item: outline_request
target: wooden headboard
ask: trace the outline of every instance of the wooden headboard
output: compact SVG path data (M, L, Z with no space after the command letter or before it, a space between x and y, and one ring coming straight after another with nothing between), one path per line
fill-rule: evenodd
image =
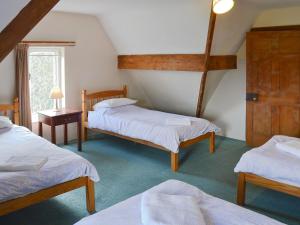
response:
M124 85L122 90L109 90L103 91L87 94L87 90L83 90L81 95L82 97L82 113L83 111L82 120L83 122L87 122L88 112L93 110L93 105L104 100L114 98L118 98L127 97L127 87L128 86Z
M19 125L19 102L17 98L14 101L14 103L10 105L8 104L3 104L1 105L0 103L0 115L6 116L10 116L9 115L11 111L13 113L13 117L12 119L14 123L14 124Z

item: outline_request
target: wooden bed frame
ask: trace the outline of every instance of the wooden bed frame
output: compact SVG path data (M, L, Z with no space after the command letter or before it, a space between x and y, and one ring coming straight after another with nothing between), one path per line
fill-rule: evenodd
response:
M116 98L127 97L127 86L123 86L123 90L110 90L87 94L87 91L85 90L82 91L82 109L83 113L82 118L82 134L83 141L87 141L88 120L88 111L93 110L93 105L97 103L106 99ZM161 146L148 141L143 140L121 135L113 132L97 129L90 129L90 130L110 135L138 143L156 148L162 150L166 151L171 153L171 168L173 171L177 171L179 167L179 153L174 153L167 149ZM209 132L205 134L195 138L180 143L179 148L185 148L189 146L199 142L205 139L210 139L210 153L214 153L215 149L215 132Z
M264 178L260 176L250 173L244 173L240 172L238 176L237 195L237 204L241 206L245 206L246 190L246 186L247 182L256 185L270 189L281 192L298 197L300 197L300 188L295 186L290 185L279 182Z
M59 195L79 188L85 186L86 188L86 200L87 212L91 213L95 212L95 201L94 182L87 177L81 177L70 181L53 186L25 196L3 202L0 202L0 216L2 216L18 210L26 207L43 201ZM14 104L10 105L0 105L0 115L8 116L10 112L13 112L13 120L14 124L19 125L19 104L18 99L15 99Z

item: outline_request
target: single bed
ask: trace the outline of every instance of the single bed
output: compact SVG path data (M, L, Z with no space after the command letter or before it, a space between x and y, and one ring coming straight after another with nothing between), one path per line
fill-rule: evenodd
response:
M31 205L48 199L72 190L85 186L86 188L86 198L87 210L91 213L95 211L94 188L94 183L99 180L98 174L94 166L89 162L78 155L67 150L61 148L34 134L26 128L17 125L19 121L19 116L18 103L17 99L13 105L0 105L0 114L7 116L12 111L15 125L10 128L2 128L0 135L0 163L5 161L12 156L20 156L27 155L41 157L47 157L48 160L42 168L36 171L0 172L0 216L7 214Z
M166 151L171 153L171 167L173 171L177 171L179 166L179 149L188 147L205 139L210 139L210 152L213 153L215 148L215 133L220 129L210 122L203 119L178 115L151 110L139 107L135 105L130 105L102 111L93 111L93 105L107 99L127 97L127 89L125 85L122 90L112 90L104 91L88 94L86 90L82 90L82 108L83 114L82 118L83 134L83 140L87 141L87 130L90 129L94 131L111 135ZM191 122L191 126L169 126L164 123L167 118L188 118Z
M233 204L218 198L211 196L200 190L198 190L200 194L197 200L199 207L203 214L206 224L223 225L261 224L268 225L283 225L283 224L270 218ZM109 208L87 217L76 223L75 225L138 225L142 224L141 203L142 193L132 197ZM149 190L163 192L165 191L169 192L181 192L177 189L195 187L176 180L169 180Z
M245 153L241 158L235 168L234 171L239 174L237 192L237 202L240 206L245 204L246 184L248 182L260 186L289 194L295 196L300 197L300 174L297 172L300 171L300 158L280 150L276 145L277 143L281 143L293 140L300 140L297 138L279 135L275 135L268 142L261 146L253 149Z

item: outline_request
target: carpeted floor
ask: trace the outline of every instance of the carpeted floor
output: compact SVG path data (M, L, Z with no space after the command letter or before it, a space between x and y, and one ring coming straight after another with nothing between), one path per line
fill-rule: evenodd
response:
M79 154L92 162L96 166L101 178L100 182L96 184L96 205L97 211L101 210L130 197L164 181L170 179L178 179L197 186L208 193L231 202L235 202L236 186L237 177L233 172L234 167L241 156L248 149L243 142L225 138L218 137L216 142L217 146L216 154L210 155L208 151L208 142L203 142L191 147L186 151L182 151L181 156L181 166L178 173L173 173L170 169L169 155L168 153L113 137L103 136L100 138L94 139L87 142L83 145L84 152ZM85 192L83 188L47 201L0 218L0 225L70 225L88 215L85 208ZM300 223L300 199L295 197L256 187L249 185L247 195L247 208L254 210L286 223L295 225ZM76 144L64 146L67 150L76 151Z

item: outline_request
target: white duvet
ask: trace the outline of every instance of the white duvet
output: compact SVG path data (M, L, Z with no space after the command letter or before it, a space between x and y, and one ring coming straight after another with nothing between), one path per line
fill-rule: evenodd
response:
M276 147L276 144L286 142L293 140L300 140L297 138L285 136L278 135L273 137L265 144L257 148L255 148L245 153L241 158L234 170L236 173L241 172L252 173L263 177L271 180L300 187L300 158L294 155L281 150Z
M131 105L113 108L105 108L95 111L90 111L88 115L88 128L97 128L103 130L109 131L123 135L152 142L165 148L177 154L180 142L195 138L199 136L213 131L217 133L220 129L210 122L204 119L173 114L156 111L143 108L133 105ZM175 119L180 118L188 118L191 122L191 126L174 126L166 125L166 121L173 118Z
M199 207L205 219L206 225L282 225L284 224L265 216L220 199L207 194L201 190L197 189L199 193L198 198L197 197ZM86 217L74 225L142 225L141 214L141 204L142 194L139 194L93 215ZM168 192L174 192L174 194L185 191L181 187L186 186L187 190L195 187L176 180L169 180L149 190L161 192L167 191ZM182 190L176 190L179 186Z
M24 196L28 194L33 193L45 188L81 177L85 176L89 176L93 181L97 182L99 179L98 174L94 166L80 156L67 150L60 148L44 139L34 134L24 127L14 126L10 129L0 133L0 164L4 162L12 156L21 156L26 155L31 156L46 157L49 159L46 163L40 170L36 171L8 172L0 172L0 202Z

